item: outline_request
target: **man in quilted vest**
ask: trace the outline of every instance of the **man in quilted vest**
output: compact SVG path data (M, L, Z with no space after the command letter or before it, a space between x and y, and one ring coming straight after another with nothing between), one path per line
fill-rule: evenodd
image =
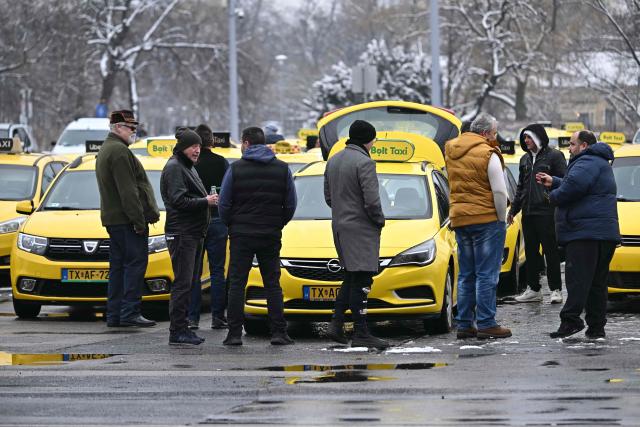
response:
M470 132L464 132L459 137L447 142L445 149L445 157L451 190L450 195L450 214L451 226L455 229L458 246L459 269L457 302L458 312L456 319L458 328L457 335L459 339L475 337L482 338L505 338L511 336L511 331L497 324L495 319L496 309L496 292L506 231L506 222L507 194L503 171L503 159L496 140L497 132L497 123L495 118L481 112L471 124Z

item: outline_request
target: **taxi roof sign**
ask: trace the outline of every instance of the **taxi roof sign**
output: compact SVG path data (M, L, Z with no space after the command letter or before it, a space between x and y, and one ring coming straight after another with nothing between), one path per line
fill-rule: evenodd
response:
M566 122L564 125L564 129L567 131L573 132L580 131L585 129L584 123L580 122Z
M609 144L624 144L626 140L624 133L620 132L602 132L599 136L599 141Z
M98 153L104 141L100 140L88 140L86 141L85 142L85 148L87 153Z
M308 136L318 136L318 131L317 129L305 128L301 128L298 132L298 137L300 140L304 140L306 141Z
M150 156L154 157L158 157L169 158L173 153L173 149L177 143L176 139L147 139L147 150Z
M16 139L15 140L11 138L0 138L0 152L3 153L17 153L21 152L20 142Z
M415 152L415 146L409 141L397 139L378 139L371 148L370 153L372 159L379 162L405 162L411 160Z
M499 145L500 151L504 154L511 154L509 155L515 154L515 141L513 140L502 140Z
M231 136L230 132L212 132L213 138L213 147L226 148L227 148L231 147L230 136Z

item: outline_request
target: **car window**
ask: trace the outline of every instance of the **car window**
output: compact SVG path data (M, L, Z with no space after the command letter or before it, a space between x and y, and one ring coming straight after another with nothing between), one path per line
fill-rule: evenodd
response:
M292 174L294 174L304 166L307 164L305 163L287 163L288 166Z
M19 128L17 129L18 133L18 136L23 143L23 147L27 148L31 146L31 142L25 129L23 128Z
M58 162L52 162L51 165L56 175L64 168L65 164L66 163Z
M615 159L612 165L617 188L617 198L629 201L640 201L640 157L621 157Z
M132 148L131 150L134 154L142 156L150 156L149 152L148 152L147 148Z
M436 192L436 198L438 203L438 207L441 226L444 225L449 218L449 190L448 183L445 177L441 174L436 171L434 171L432 175Z
M43 170L41 190L41 195L43 195L53 180L56 174L55 170L53 168L51 163L50 163L45 166Z
M515 198L515 196L517 188L517 183L514 178L509 168L505 168L504 171L505 182L506 184L509 202L513 202Z
M30 166L26 166L8 165L4 164L0 166L0 200L23 200L32 199L35 193L37 178L37 168Z
M84 149L86 141L104 141L109 131L107 130L81 130L74 129L70 130L66 130L63 132L58 140L56 145L64 147L72 147L78 146Z
M424 177L413 175L378 174L379 188L382 208L386 219L417 219L428 218L432 217L431 198ZM327 205L324 199L324 176L300 176L295 178L295 182L298 201L294 219L331 219L331 210Z
M516 182L517 184L519 177L519 164L517 163L505 163L506 168L510 171L512 176Z
M95 210L100 209L100 197L96 178L95 171L71 171L67 170L60 177L51 189L42 205L44 210ZM160 171L147 171L147 175L152 185L156 201L160 210L164 210L164 206L160 192Z

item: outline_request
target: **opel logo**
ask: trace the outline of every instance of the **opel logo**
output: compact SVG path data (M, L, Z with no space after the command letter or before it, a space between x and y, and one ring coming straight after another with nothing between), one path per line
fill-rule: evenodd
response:
M339 260L337 259L332 259L328 261L326 266L327 270L333 273L341 272L342 268L342 267Z
M96 240L86 240L84 241L83 242L83 246L84 252L88 254L92 254L95 253L98 248L98 243L100 243Z

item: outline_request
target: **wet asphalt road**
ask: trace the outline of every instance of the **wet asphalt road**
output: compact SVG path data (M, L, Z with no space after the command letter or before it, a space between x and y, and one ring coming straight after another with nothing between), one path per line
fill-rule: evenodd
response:
M640 301L618 303L610 308L606 340L590 341L581 333L564 341L550 339L547 333L557 328L560 305L549 305L547 293L544 303L519 305L504 303L498 306L498 322L513 329L513 337L505 340L456 340L454 334L426 336L419 322L378 323L373 330L396 345L387 352L349 351L324 339L325 324L291 324L290 332L297 345L274 348L265 336L244 336L244 347L228 348L221 345L226 332L207 329L198 332L208 340L199 348L170 348L167 344L169 323L165 320L153 329L107 329L101 319L90 313L71 311L62 307L45 308L37 321L15 320L6 292L0 303L0 351L15 355L0 354L0 398L0 425L213 425L217 424L328 425L344 424L375 425L625 425L640 426ZM101 359L18 365L7 365L27 353L57 354L92 355ZM201 325L208 325L210 317L205 314Z

